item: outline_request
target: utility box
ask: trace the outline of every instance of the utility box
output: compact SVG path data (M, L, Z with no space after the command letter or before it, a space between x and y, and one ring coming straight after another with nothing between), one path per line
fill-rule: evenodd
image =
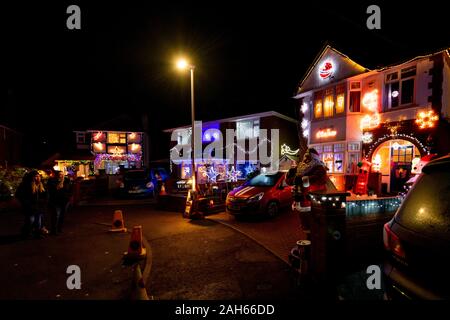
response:
M349 193L337 192L314 192L310 193L312 202L310 217L311 241L311 270L313 277L319 280L325 280L332 279L341 274L346 264L345 258L346 254L346 196L350 195Z

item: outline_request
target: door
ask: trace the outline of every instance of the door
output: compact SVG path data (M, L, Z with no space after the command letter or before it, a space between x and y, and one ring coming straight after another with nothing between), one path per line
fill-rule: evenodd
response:
M397 193L400 192L404 192L404 186L410 177L411 173L411 169L413 154L413 145L407 146L402 146L395 148L391 148L391 168L390 191Z

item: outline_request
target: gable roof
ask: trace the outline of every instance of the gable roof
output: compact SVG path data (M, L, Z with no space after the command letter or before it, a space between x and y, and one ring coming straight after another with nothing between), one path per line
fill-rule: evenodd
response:
M297 95L310 90L359 74L370 71L369 69L362 66L352 60L347 56L337 50L329 45L326 45L317 56L303 77L297 89Z

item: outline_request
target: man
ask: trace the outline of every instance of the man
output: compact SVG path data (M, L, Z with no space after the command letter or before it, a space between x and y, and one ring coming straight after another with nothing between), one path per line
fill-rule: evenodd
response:
M54 171L54 177L48 181L49 203L49 207L51 218L51 234L56 235L62 232L62 228L67 207L68 203L69 203L72 191L69 179L66 179L62 171Z

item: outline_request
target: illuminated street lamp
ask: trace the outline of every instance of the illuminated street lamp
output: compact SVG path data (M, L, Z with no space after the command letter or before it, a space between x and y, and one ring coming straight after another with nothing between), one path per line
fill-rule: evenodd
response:
M180 70L184 70L189 69L191 78L191 118L192 122L191 135L191 168L192 186L192 190L195 191L196 189L196 181L195 162L194 141L195 133L194 129L195 125L195 118L194 95L194 70L195 66L192 65L185 59L182 58L176 61L176 67Z

